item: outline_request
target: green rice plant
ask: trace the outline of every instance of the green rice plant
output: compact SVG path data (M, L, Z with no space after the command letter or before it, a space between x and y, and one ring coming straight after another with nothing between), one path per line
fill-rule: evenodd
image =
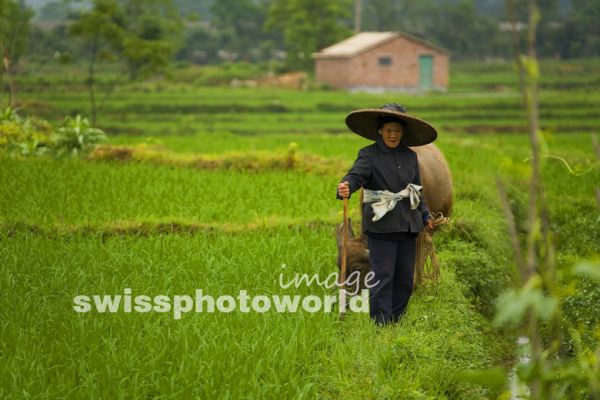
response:
M281 272L287 280L297 273L317 274L323 278L335 270L335 248L332 227L285 226L233 233L216 230L186 233L102 236L93 231L52 236L19 229L8 235L0 232L0 262L3 266L0 281L7 294L0 299L0 316L4 322L0 339L0 395L4 398L30 397L51 398L68 394L78 397L165 397L238 398L248 396L267 398L297 398L356 399L389 397L396 398L415 393L427 398L442 397L484 399L489 390L477 384L460 382L456 379L457 367L487 367L502 354L500 345L463 295L462 285L449 271L432 301L430 292L416 293L409 306L410 312L399 326L377 331L365 314L350 314L342 325L335 312L260 313L235 311L230 313L188 312L176 321L171 313L75 313L72 299L77 295L118 295L129 287L134 295L191 294L198 288L213 296L236 294L243 288L251 295L323 295L330 291L316 285L282 289L277 282Z
M450 93L417 96L402 94L351 94L341 91L300 91L266 88L201 87L166 81L138 83L118 88L100 118L112 144L96 146L88 158L0 158L0 291L0 320L0 398L112 397L153 398L421 398L426 399L497 398L498 390L477 379L462 380L459 370L479 370L501 363L507 368L513 332L493 330L487 317L499 291L514 278L510 246L494 183L497 173L504 177L520 231L525 228L519 218L526 202L523 184L527 174L527 138L519 122L521 101L514 90L510 64L454 64ZM283 294L276 280L281 271L288 278L296 272L324 275L336 270L334 225L342 219L341 203L334 198L332 189L366 141L347 132L342 119L352 109L383 104L392 98L434 124L440 133L437 141L453 171L455 198L452 229L436 233L435 242L443 274L438 286L419 287L402 322L391 329L375 330L365 314L350 315L342 324L334 314L188 314L175 321L171 315L109 314L76 314L72 309L75 294L122 294L125 287L150 294L186 294L197 286L214 295L232 293L243 288L255 293ZM554 131L544 136L549 148L577 170L594 160L587 130L598 130L600 119L594 116L600 102L594 62L571 65L548 63L545 85L569 90L545 90L541 100L541 113ZM572 177L561 163L548 159L543 176L557 249L558 275L568 277L573 264L600 252L593 190L599 179L600 170ZM33 74L22 78L23 110L50 118L86 113L82 74L65 78L48 66L42 79ZM592 362L598 341L598 283L586 277L572 277L564 288L564 314L577 330L569 339L569 349L581 348L581 365ZM300 286L298 294L326 293L324 288ZM349 213L358 222L358 198L352 198ZM184 79L200 79L195 73Z

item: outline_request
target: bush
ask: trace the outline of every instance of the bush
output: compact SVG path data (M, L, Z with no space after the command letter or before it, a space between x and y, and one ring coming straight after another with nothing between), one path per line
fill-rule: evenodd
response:
M589 346L598 345L599 337L593 337L599 333L594 331L595 327L600 327L600 314L597 307L600 302L600 284L588 278L577 278L571 284L570 290L565 290L565 295L562 306L563 306L564 318L573 326L578 330L584 343Z
M61 126L55 131L47 121L30 117L24 118L18 115L17 111L10 106L0 112L0 149L8 153L23 156L49 154L60 156L66 154L77 155L82 152L87 152L100 142L106 140L106 135L102 130L91 127L89 121L79 115L73 118L69 117L65 118Z
M92 127L87 119L78 115L74 118L68 117L64 119L62 126L57 131L55 135L55 148L58 154L69 153L74 155L91 150L97 144L106 140L106 135L102 130Z
M465 241L451 241L444 250L444 260L450 265L452 265L457 276L457 280L463 282L468 289L468 293L464 293L474 304L479 312L489 317L493 315L494 311L494 304L495 300L504 289L510 285L511 278L505 265L500 264L494 261L486 249L479 247L474 243L470 243Z
M52 144L52 128L48 122L33 118L23 118L17 114L17 110L8 106L0 112L0 148L12 153L23 155L41 154L47 152Z

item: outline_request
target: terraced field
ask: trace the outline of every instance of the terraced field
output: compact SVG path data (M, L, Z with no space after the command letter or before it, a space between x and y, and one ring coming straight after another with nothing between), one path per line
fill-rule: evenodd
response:
M497 365L509 370L514 333L493 329L494 299L515 277L510 244L494 181L499 176L507 182L519 229L524 230L528 145L520 99L508 64L482 68L464 63L453 70L453 88L447 94L413 95L371 95L328 91L293 91L269 88L198 87L163 81L123 86L114 93L100 113L99 125L109 133L109 145L137 151L136 157L61 160L0 156L0 290L0 398L104 397L213 398L338 398L479 399L498 396L504 389L462 378L462 372ZM197 288L213 296L237 294L242 289L253 295L326 295L333 291L314 285L282 289L277 278L290 278L296 273L317 274L323 278L336 270L335 224L341 221L341 203L334 198L335 185L366 141L347 132L342 119L354 108L378 106L390 101L407 104L410 111L439 127L438 145L447 157L455 183L455 206L451 226L435 238L443 275L438 285L419 287L411 301L407 316L396 326L377 331L363 313L352 313L342 322L335 313L190 312L175 320L172 313L76 313L72 304L75 295L124 294L127 287L136 295L192 295ZM600 244L594 189L600 178L589 134L600 127L597 62L583 62L577 67L548 63L542 96L542 118L548 154L562 158L581 175L570 174L560 159L545 159L544 176L561 269L566 270L579 259L599 254ZM56 120L71 112L87 113L87 96L76 78L52 76L47 83L26 77L20 82L23 111ZM591 344L600 318L593 304L600 299L600 289L589 282L574 281L565 313ZM185 157L205 156L227 161L214 168L179 161ZM351 216L358 227L357 199L352 199ZM268 164L272 157L295 160L292 164ZM253 158L253 168L239 160Z

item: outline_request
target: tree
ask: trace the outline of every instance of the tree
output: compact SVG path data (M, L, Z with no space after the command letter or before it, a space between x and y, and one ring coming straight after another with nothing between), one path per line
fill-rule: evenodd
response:
M221 0L214 2L211 9L212 17L211 23L217 30L218 42L221 49L233 54L235 59L239 59L247 61L256 61L259 57L259 47L261 42L269 39L263 30L263 26L267 17L266 13L268 8L264 2L253 0Z
M116 0L95 0L92 9L81 14L77 21L71 25L71 33L76 36L82 38L84 46L88 55L88 77L87 81L90 97L92 120L92 125L95 126L97 119L97 109L95 89L96 71L97 63L102 59L109 59L122 48L121 44L126 34L124 26L125 17Z
M572 0L572 6L571 11L567 17L560 36L562 45L560 50L562 55L569 58L582 57L596 57L600 56L600 28L598 22L600 19L600 0Z
M182 23L178 13L173 4L172 0L120 0L119 2L125 15L127 15L124 26L125 34L121 43L121 56L127 67L132 81L142 75L159 71L167 66L181 43Z
M426 38L429 25L430 17L436 13L438 8L438 2L431 0L363 0L365 2L363 16L365 30L378 31L403 31L421 36Z
M180 15L185 16L190 16L195 19L198 19L198 17L205 21L210 19L210 9L215 0L174 0L175 7L179 10Z
M541 17L536 30L536 37L537 49L539 56L552 56L558 52L560 48L561 34L559 27L562 25L562 18L559 12L559 0L537 0L537 5Z
M289 67L309 69L312 65L311 54L336 42L350 35L353 31L348 27L352 25L351 19L352 0L332 0L325 2L318 0L274 0L271 5L265 26L266 30L277 30L283 33L287 55L287 59Z
M406 2L399 0L370 0L364 2L362 9L362 26L364 31L393 31L400 30L399 23L406 5Z
M28 61L32 61L35 63L46 63L50 60L58 60L61 62L71 61L73 57L78 57L81 50L77 44L69 34L69 26L65 23L61 23L48 30L42 29L33 25L30 35L27 51L24 55Z
M491 45L494 41L495 37L500 33L496 22L490 17L483 16L478 14L473 0L461 0L455 4L447 3L442 3L436 8L428 22L427 32L430 37L430 39L453 51L459 57L471 56L478 57L490 54Z
M3 75L7 76L9 90L8 105L12 106L15 100L16 90L12 76L14 67L25 50L29 33L30 20L33 14L31 10L25 7L23 0L18 2L14 0L0 0L0 54L2 58L2 64L0 67L0 81L2 81Z
M135 79L143 75L157 72L168 65L177 47L177 36L180 30L181 24L170 0L95 0L90 10L83 11L71 26L71 33L81 38L88 57L88 80L92 117L92 124L96 125L97 115L97 108L95 93L96 70L98 62L107 60L116 61L124 65L131 80ZM116 79L106 93L105 100L114 88L119 79Z
M185 37L184 45L178 53L176 58L179 60L186 60L196 64L204 64L218 61L219 46L218 42L217 33L202 24L198 24L198 26L192 28L188 28Z

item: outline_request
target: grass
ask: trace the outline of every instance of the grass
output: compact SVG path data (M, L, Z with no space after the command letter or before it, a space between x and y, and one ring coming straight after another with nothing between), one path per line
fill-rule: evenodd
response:
M101 223L122 220L146 221L163 220L182 220L201 223L245 223L279 216L287 218L322 218L331 220L336 214L335 178L306 175L295 172L248 173L233 171L203 171L135 165L114 166L106 163L91 163L80 161L63 162L50 160L14 162L6 160L1 160L2 180L7 183L1 190L3 219L44 225L61 223L70 224ZM290 182L295 182L293 190L290 190Z
M190 314L175 322L170 315L150 314L78 315L71 310L73 295L119 294L126 286L141 294L191 294L196 287L215 295L237 293L241 287L257 295L282 293L275 281L284 263L290 272L326 275L335 270L334 224L341 219L340 208L331 191L339 177L290 171L254 172L223 170L208 171L143 163L92 162L83 160L1 159L3 229L1 263L5 266L1 285L10 295L4 298L3 319L12 322L4 326L2 352L7 380L2 383L3 397L17 397L17 391L41 398L61 395L111 397L244 397L244 393L265 397L379 398L384 397L485 398L490 389L460 380L460 370L488 367L506 358L506 339L493 332L483 317L493 314L493 300L512 279L510 249L493 182L498 171L518 187L521 173L526 172L526 137L518 135L476 137L459 135L439 138L454 175L456 198L453 229L437 235L438 254L443 266L443 277L437 293L425 287L412 298L410 312L400 326L380 332L374 331L366 315L353 315L343 324L328 314ZM548 161L546 178L553 208L565 213L558 228L566 233L560 242L562 256L597 251L596 242L577 239L598 235L593 225L565 221L579 215L554 194L566 192L585 207L594 207L590 194L598 172L571 178L560 164ZM583 163L591 158L587 135L559 135L549 138L550 147L573 163ZM266 136L260 145L276 149L282 138ZM298 288L302 295L324 292L315 286ZM355 147L352 135L341 140L348 149ZM350 212L356 222L358 207L354 198ZM348 151L343 162L348 166L354 156ZM332 149L339 140L334 136L328 138ZM327 138L317 135L314 140L327 142ZM586 300L575 298L574 305Z
M55 397L67 394L73 397L230 397L313 398L319 393L329 399L350 393L350 398L379 398L384 392L394 397L406 391L451 398L464 394L481 399L486 389L457 381L457 369L484 367L499 353L499 347L477 329L484 323L461 294L461 286L450 271L445 273L444 283L432 302L428 292L417 293L411 304L411 315L397 329L377 332L364 314L352 315L342 325L335 314L315 313L278 314L274 313L190 314L175 322L171 315L149 314L76 314L71 309L73 296L80 294L120 294L126 286L132 288L134 294L192 294L196 287L211 295L234 294L242 287L252 294L282 293L276 279L284 262L288 272L329 274L335 257L331 240L332 230L328 229L278 229L270 235L206 233L190 235L154 235L143 238L134 236L116 237L101 241L93 235L72 235L57 239L20 231L9 240L2 238L3 286L12 294L2 300L3 321L21 315L17 324L3 325L2 398L26 394L32 397ZM323 289L302 286L292 293L322 295ZM399 386L399 379L412 381L410 385ZM10 299L22 299L11 305ZM439 369L444 365L457 367Z
M342 134L346 132L342 120L349 110L393 101L408 104L411 112L430 121L444 133L525 133L526 127L521 101L517 93L480 95L475 96L471 93L422 96L343 95L338 92L296 92L280 89L231 89L199 88L191 93L180 93L176 88L168 87L165 92L140 93L123 88L123 92L115 94L101 110L98 124L118 141L143 141L149 136L171 137L233 134L239 137L268 135ZM597 130L600 125L597 110L600 104L600 98L596 94L579 91L565 92L543 92L541 112L543 129L563 133L583 133ZM41 115L57 123L67 114L89 114L88 98L83 91L78 94L36 93L21 95L21 107L26 111ZM231 98L224 97L227 92L232 94Z
M176 321L170 313L79 314L72 310L74 295L121 294L130 287L134 294L192 294L197 287L214 296L247 290L249 294L324 294L330 291L315 285L283 290L276 281L280 273L291 278L294 273L318 274L322 278L337 270L334 225L342 219L340 203L334 196L334 187L366 140L346 133L342 120L350 109L386 103L390 96L323 91L302 92L273 89L200 88L159 81L125 86L115 93L101 115L101 127L109 127L111 146L132 146L136 155L121 161L0 157L0 339L0 398L102 397L169 398L484 399L499 395L484 384L463 379L460 371L510 363L511 332L494 332L489 322L497 295L514 280L510 242L495 186L496 175L506 180L520 231L524 231L528 146L517 92L502 87L511 84L510 65L479 66L465 63L452 72L457 85L447 94L393 97L441 129L438 141L453 174L455 199L452 228L435 236L443 276L438 286L420 287L412 298L407 315L398 326L376 330L365 314L350 314L342 323L334 313L188 313ZM591 166L595 160L588 128L598 128L599 95L586 91L598 83L580 72L596 70L595 62L585 62L578 67L547 63L548 85L568 85L569 91L545 90L542 99L543 124L548 127L567 127L544 135L549 153L564 158L576 171ZM561 272L566 274L576 261L600 253L594 188L600 180L600 167L580 176L570 175L559 160L544 160L544 179ZM40 89L33 76L21 82L23 109L56 119L69 112L86 110L86 93L73 91L78 77L57 83L51 73L43 78L56 90ZM595 310L600 288L588 281L572 280L564 310L590 344L600 320ZM272 168L272 160L285 160L294 142L299 160L292 168ZM357 198L352 196L349 214L358 223ZM212 160L219 164L211 169L192 161ZM500 85L495 93L481 93L493 82Z

